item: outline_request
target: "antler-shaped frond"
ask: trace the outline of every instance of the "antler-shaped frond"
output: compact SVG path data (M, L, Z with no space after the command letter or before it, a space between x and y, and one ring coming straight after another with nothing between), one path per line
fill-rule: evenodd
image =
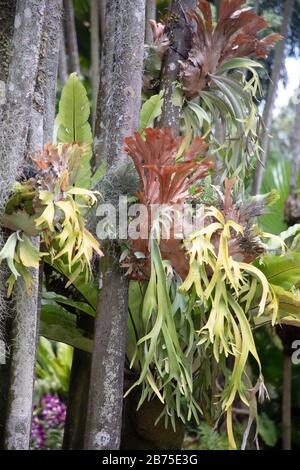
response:
M145 141L137 131L133 137L129 137L125 139L126 146L125 150L132 158L139 176L142 190L139 196L141 202L148 204L174 204L182 202L187 198L189 186L199 179L207 176L209 168L213 165L210 159L206 158L199 161L198 157L202 156L206 151L208 146L203 141L201 137L197 137L187 149L184 154L184 161L180 162L176 161L179 150L182 143L183 137L173 137L173 133L171 129L150 129L144 129L145 137Z
M192 10L189 14L190 19L196 23L196 29L192 36L192 47L187 61L182 63L182 77L183 89L187 98L192 98L198 95L200 91L207 87L209 80L209 74L215 73L221 65L228 60L234 58L248 57L265 58L268 54L267 48L283 37L277 34L272 34L262 39L256 38L257 33L269 26L267 22L252 10L244 8L245 0L224 0L221 4L220 16L215 27L213 27L212 17L210 3L206 0L199 0L198 5L198 10Z

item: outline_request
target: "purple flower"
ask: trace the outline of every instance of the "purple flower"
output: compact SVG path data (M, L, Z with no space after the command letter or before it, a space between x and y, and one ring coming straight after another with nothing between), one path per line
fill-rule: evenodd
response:
M38 449L47 448L47 440L51 439L51 432L53 436L53 430L63 432L66 416L66 406L57 395L45 394L40 400L38 404L34 406L33 413L32 427L31 434L32 448Z
M46 438L45 432L42 424L39 420L38 416L34 416L33 419L32 423L31 436L32 443L34 448L38 449L42 449L43 448L45 444Z
M41 415L43 420L45 421L45 425L49 428L55 428L59 426L64 424L66 416L66 407L59 397L55 395L51 395L47 394L40 401L40 405L42 409Z

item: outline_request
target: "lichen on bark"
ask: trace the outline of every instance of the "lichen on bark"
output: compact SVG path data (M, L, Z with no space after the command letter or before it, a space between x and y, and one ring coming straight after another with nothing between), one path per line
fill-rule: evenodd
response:
M106 4L106 27L102 59L100 85L98 97L95 127L94 162L95 168L105 159L108 167L106 182L115 180L115 188L125 187L121 180L126 179L129 171L128 159L124 151L124 138L138 128L139 112L141 101L142 75L144 48L145 14L145 0L117 0ZM93 352L85 443L85 449L119 449L120 441L122 415L125 344L128 306L127 300L128 282L119 271L118 263L111 249L107 249L105 258L101 262L101 272L102 288L98 300Z

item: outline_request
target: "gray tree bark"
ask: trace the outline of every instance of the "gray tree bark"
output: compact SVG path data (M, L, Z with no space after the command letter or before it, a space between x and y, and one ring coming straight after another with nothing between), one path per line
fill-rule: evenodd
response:
M258 13L259 15L260 5L260 0L255 0L254 3L253 9L257 15Z
M8 363L7 359L8 355L7 346L10 328L10 313L11 302L8 302L6 295L6 284L8 276L8 271L3 264L0 267L0 348L1 352L0 363L0 448L3 448L5 413L6 398L8 393L9 371ZM11 51L11 46L14 28L14 23L16 0L1 0L0 3L0 110L5 102L6 94L6 83L8 75ZM0 224L0 246L3 246L7 238L7 231L3 230Z
M171 25L172 35L172 43L164 59L162 71L161 90L164 90L164 103L161 116L158 125L161 127L170 127L173 129L174 135L178 135L180 131L181 108L174 105L172 98L174 90L175 90L174 83L179 78L180 66L179 61L187 58L191 45L191 31L188 26L187 21L187 12L196 7L196 0L172 0L170 12L174 15L175 21L174 19Z
M64 0L65 22L65 34L66 40L69 70L69 74L70 73L76 72L79 77L81 74L80 69L80 65L78 47L74 10L72 0Z
M97 99L99 84L100 62L100 38L99 33L100 9L98 0L91 0L90 16L91 32L91 71L92 93L92 109L93 123L94 123L96 111Z
M15 12L16 0L0 0L0 105L1 107L1 102L4 98L5 87L5 83L7 79L10 59L11 43L13 32L14 18Z
M55 116L56 96L56 89L58 73L60 42L61 37L59 33L62 22L62 0L52 0L47 2L45 31L46 33L45 42L46 52L43 65L45 78L43 90L44 92L44 112L43 114L44 144L53 141L53 132Z
M32 282L32 293L30 297L27 293L25 283L23 278L18 279L15 288L14 298L15 312L12 320L10 362L10 366L9 389L7 398L5 430L4 435L4 448L8 450L25 450L29 449L32 414L32 404L34 383L35 369L36 350L38 335L39 317L38 313L39 309L39 270L31 270ZM37 249L39 248L39 239L37 237L33 242Z
M146 15L145 40L146 44L151 44L153 41L153 37L152 30L150 25L149 20L153 19L156 20L156 0L146 0Z
M285 38L276 45L275 53L270 82L263 114L263 120L265 128L260 136L262 152L261 153L261 161L257 163L253 188L253 194L259 194L262 182L264 170L268 154L269 134L272 122L273 113L277 89L280 78L280 73L284 58L284 51L290 22L295 0L286 0L284 6L283 17L280 34Z
M24 158L24 153L31 116L29 111L32 107L32 103L38 66L44 13L45 9L45 1L31 0L17 1L12 49L8 77L5 88L5 98L0 110L0 142L1 154L0 167L0 217L5 204Z
M105 16L106 4L106 0L99 0L99 9L100 27L100 31L101 45L103 44L105 33Z
M123 178L126 172L128 159L123 150L124 138L137 129L141 98L145 20L145 0L117 0L106 4L106 30L103 49L102 64L95 130L95 145L96 167L104 157L109 167L108 174L114 175L118 178ZM118 449L120 444L123 397L123 381L128 305L127 300L128 282L119 271L118 262L111 251L107 251L105 257L101 262L102 289L98 300L94 339L85 444L85 449Z
M6 417L4 433L4 448L20 450L29 448L32 413L32 404L35 370L36 348L38 336L40 297L39 280L39 270L31 270L32 282L32 293L28 295L23 278L17 280L14 291L14 310L10 338L11 349L10 354L9 389L7 398ZM43 5L43 9L39 10L33 1L23 2L21 8L18 2L16 11L13 47L16 35L20 39L19 28L23 28L29 35L27 20L33 20L35 29L39 26L39 36L36 43L37 50L33 48L34 57L26 56L28 62L20 62L16 65L25 74L32 61L38 61L38 66L35 70L36 75L31 77L34 88L31 99L31 116L27 109L30 120L28 124L27 149L28 155L33 155L36 149L43 147L45 134L48 138L52 133L54 120L55 90L58 55L58 33L57 22L60 18L62 4L60 0L55 0ZM8 81L14 62L14 56L12 56L9 72ZM39 249L39 239L37 238L32 241ZM25 143L20 159L24 158L25 150ZM22 9L25 2L25 10ZM17 94L16 98L21 99ZM24 17L20 16L23 12Z

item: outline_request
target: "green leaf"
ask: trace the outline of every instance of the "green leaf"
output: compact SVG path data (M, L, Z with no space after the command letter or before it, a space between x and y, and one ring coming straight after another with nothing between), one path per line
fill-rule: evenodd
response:
M208 115L205 110L196 103L192 102L188 102L188 105L189 109L193 111L193 112L196 116L199 124L198 124L200 129L202 128L203 122L204 121L206 121L209 125L211 121L209 116Z
M81 294L93 308L94 310L96 309L98 292L99 292L96 281L91 281L87 282L87 276L86 271L79 273L75 281L72 283L74 286ZM56 270L63 275L68 279L73 275L69 270L68 264L63 262L62 260L54 260L52 263L49 258L45 258L45 261L49 264Z
M0 263L5 259L10 270L13 274L16 279L19 275L19 273L16 269L14 263L14 258L16 247L16 246L18 239L18 232L11 234L4 246L0 252Z
M61 143L75 143L91 145L93 140L91 127L88 121L90 113L90 105L85 88L78 78L76 73L72 73L66 83L63 89L59 105L59 112L56 119L56 123L58 128L57 135L57 141ZM80 167L76 176L75 185L81 187L87 188L91 187L91 172L90 163L92 155L92 149L90 146L90 150L82 157Z
M259 218L259 226L265 231L274 234L278 234L286 229L287 226L284 220L284 207L285 201L290 191L290 179L291 167L290 162L281 160L270 166L265 170L261 191L262 193L271 191L272 189L276 189L280 197L280 199Z
M23 241L18 244L18 254L21 262L24 266L28 268L32 267L36 269L38 269L41 256L40 252L35 248L31 241L27 236L23 235Z
M61 306L53 304L43 304L41 308L40 334L45 337L52 340L64 343L87 352L92 352L92 340L84 335L84 331L76 327L76 315L73 315Z
M291 292L284 290L281 286L271 285L274 291L279 302L280 323L285 323L285 318L289 317L291 321L292 319L297 321L300 327L300 297Z
M69 387L69 381L72 363L73 352L73 348L66 344L62 343L56 343L55 346L45 337L41 336L39 342L38 346L36 370L38 378L36 384L38 388L48 392L49 388L54 391L62 392L67 395Z
M72 73L63 88L59 106L59 112L57 118L59 127L58 130L57 141L63 143L81 143L92 144L92 136L91 127L88 121L90 113L90 106L86 91L83 85L78 78L76 73Z
M54 302L59 303L73 307L80 311L89 315L93 317L95 317L96 313L94 309L87 303L76 301L73 300L61 295L59 295L54 292L46 292L44 293L43 294L43 299L49 302L49 301L53 301Z
M237 69L244 68L249 70L257 68L263 68L262 64L253 60L246 58L232 58L234 59L227 60L222 66L218 68L217 73L222 73L233 69Z
M36 216L31 216L24 210L18 210L11 214L5 214L3 218L3 225L11 230L15 231L20 230L24 232L29 236L35 236L39 233L35 225L35 220Z
M140 130L146 128L153 127L154 120L161 115L162 108L164 100L163 95L163 90L159 94L155 95L150 98L143 104L140 115Z
M263 440L265 444L271 447L275 446L278 440L278 431L275 425L274 421L272 421L266 413L262 413L259 417L259 434Z
M300 253L290 253L281 256L275 255L267 255L262 258L263 263L262 261L261 265L257 260L254 264L263 272L270 284L273 284L281 287L284 289L289 290L295 285L300 282Z

